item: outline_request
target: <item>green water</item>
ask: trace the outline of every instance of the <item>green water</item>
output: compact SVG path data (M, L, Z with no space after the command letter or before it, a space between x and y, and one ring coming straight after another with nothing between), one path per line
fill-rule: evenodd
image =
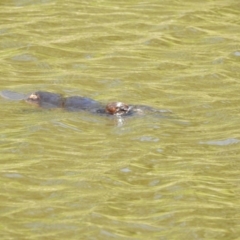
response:
M117 100L133 104L142 104L161 109L170 109L173 113L171 119L151 116L129 118L122 125L117 124L115 119L84 113L67 112L60 109L50 110L39 109L24 102L10 101L0 98L1 108L0 139L0 239L158 239L162 240L201 239L231 240L240 238L240 123L239 119L240 87L240 5L236 0L194 1L159 0L139 1L117 1L101 0L97 1L27 0L6 0L0 2L0 59L1 65L0 88L25 93L41 90L57 92L66 96L79 95L90 97L102 102Z

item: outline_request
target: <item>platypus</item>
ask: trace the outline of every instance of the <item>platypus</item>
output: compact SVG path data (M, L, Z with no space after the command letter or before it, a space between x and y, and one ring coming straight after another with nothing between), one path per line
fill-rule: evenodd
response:
M1 96L8 99L15 100L24 100L29 103L34 104L40 107L45 108L62 108L71 111L88 111L92 113L95 113L107 115L122 116L139 115L143 115L148 112L156 112L165 113L171 111L165 110L160 110L154 109L148 106L142 105L129 105L125 103L121 102L111 102L106 105L95 100L87 97L77 96L64 97L63 95L56 93L41 91L37 91L27 95L6 90L0 92Z

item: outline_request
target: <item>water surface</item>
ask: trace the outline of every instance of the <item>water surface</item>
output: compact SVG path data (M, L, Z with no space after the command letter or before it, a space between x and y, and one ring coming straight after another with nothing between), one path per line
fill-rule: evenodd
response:
M167 1L111 1L13 0L1 1L0 50L1 64L0 89L8 89L26 94L36 90L46 90L60 93L67 96L76 95L87 96L103 102L118 100L133 104L143 104L162 109L170 109L173 113L171 118L162 118L151 116L128 118L123 125L117 124L115 119L82 113L66 112L60 109L44 110L27 104L23 101L11 101L0 98L1 108L0 152L1 206L1 239L170 239L238 239L240 234L240 185L239 116L240 28L239 24L240 6L236 1Z

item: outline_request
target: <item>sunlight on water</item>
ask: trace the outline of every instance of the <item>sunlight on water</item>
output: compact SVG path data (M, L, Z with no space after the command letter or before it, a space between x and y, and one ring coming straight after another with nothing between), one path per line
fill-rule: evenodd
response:
M234 1L147 1L77 1L33 0L7 1L0 2L2 16L0 30L1 67L0 86L1 95L0 100L1 106L0 156L1 164L1 239L177 239L215 239L219 240L238 239L240 234L240 206L239 175L240 171L239 130L239 50L239 23L240 5ZM84 112L70 112L63 109L44 109L25 103L26 96L37 90L55 92L68 96L82 95L104 103L122 101L130 104L145 105L158 109L154 112L122 119Z

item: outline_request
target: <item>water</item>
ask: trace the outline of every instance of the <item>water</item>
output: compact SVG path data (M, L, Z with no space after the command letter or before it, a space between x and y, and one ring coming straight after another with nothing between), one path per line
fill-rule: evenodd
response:
M116 100L134 104L143 104L172 111L171 119L151 116L128 118L121 126L114 119L85 113L66 112L60 109L50 110L39 109L22 101L11 101L0 98L1 108L0 153L1 203L1 239L203 239L238 239L240 234L240 196L239 105L239 81L240 41L239 24L240 5L234 1L147 1L89 1L18 0L1 2L1 18L0 35L1 65L0 88L27 94L37 90L54 91L68 96L83 95L105 103Z

